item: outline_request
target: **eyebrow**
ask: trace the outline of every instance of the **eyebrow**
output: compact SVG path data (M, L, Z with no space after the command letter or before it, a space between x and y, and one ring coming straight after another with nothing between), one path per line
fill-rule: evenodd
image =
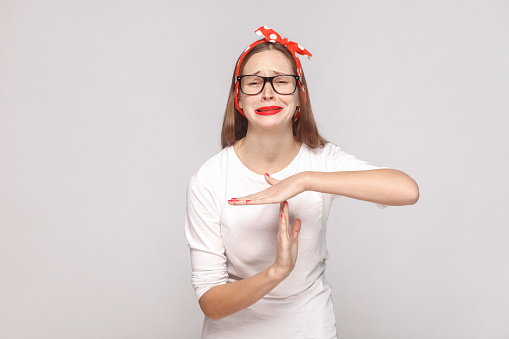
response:
M280 75L285 74L287 73L277 71L275 70L270 70L277 75ZM250 75L257 75L261 73L262 71L260 70L256 72Z

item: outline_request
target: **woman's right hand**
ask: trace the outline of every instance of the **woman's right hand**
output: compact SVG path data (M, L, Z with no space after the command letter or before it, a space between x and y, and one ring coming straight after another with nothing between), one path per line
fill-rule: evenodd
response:
M203 294L199 301L201 307L205 315L213 320L218 320L248 307L252 305L271 291L291 273L294 268L297 259L298 245L298 236L301 226L301 222L298 218L290 228L289 217L289 210L288 203L285 201L280 204L279 229L277 237L277 247L276 258L273 265L261 272L250 277L230 283L217 285L213 287Z
M280 212L279 229L277 239L277 249L275 261L272 266L274 274L280 279L283 280L293 271L297 259L298 249L298 235L301 228L301 220L297 218L294 222L293 227L290 226L289 213L289 206L287 201L280 203Z

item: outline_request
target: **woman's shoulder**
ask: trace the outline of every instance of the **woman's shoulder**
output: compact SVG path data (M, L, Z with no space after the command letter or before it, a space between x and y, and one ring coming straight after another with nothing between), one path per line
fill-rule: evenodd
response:
M328 142L324 145L321 145L315 148L312 148L306 144L303 144L304 149L307 153L317 157L329 156L337 152L341 152L341 148L333 143Z
M190 185L198 184L200 185L217 183L223 175L227 171L228 159L230 155L231 150L231 146L225 148L210 158L204 163L200 167L194 174L191 178Z
M360 170L369 169L376 169L377 167L368 164L368 162L359 160L356 156L346 152L339 146L333 143L328 142L324 145L313 149L306 145L305 147L308 155L307 157L310 161L321 169L328 171Z
M199 169L198 172L203 171L213 171L218 169L226 164L230 151L232 147L228 146L217 153L202 164Z

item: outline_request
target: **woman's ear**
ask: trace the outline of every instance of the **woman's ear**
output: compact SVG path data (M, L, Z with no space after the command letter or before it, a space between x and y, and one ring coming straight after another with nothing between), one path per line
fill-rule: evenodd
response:
M239 94L238 99L238 105L243 111L242 99L241 101L241 97Z

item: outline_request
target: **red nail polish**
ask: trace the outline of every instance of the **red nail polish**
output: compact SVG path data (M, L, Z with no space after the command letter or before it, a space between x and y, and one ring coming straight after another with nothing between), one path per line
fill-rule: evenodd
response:
M252 201L250 200L246 200L246 203Z
M281 218L283 218L283 214L281 214Z
M267 173L264 174L267 175L269 177L271 176Z
M239 200L237 198L233 198L230 200Z
M234 201L232 200L228 200L229 203L232 203Z

